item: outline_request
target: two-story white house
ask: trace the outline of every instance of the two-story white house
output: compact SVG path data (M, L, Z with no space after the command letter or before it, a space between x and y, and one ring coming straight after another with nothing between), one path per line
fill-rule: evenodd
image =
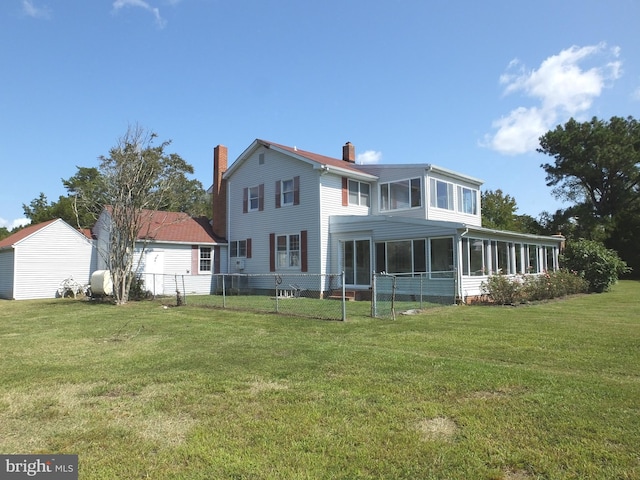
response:
M542 236L487 229L481 226L481 180L430 164L378 165L360 165L355 163L355 148L349 143L343 146L342 160L258 139L253 142L231 165L227 165L227 148L220 145L214 150L213 229L217 235L228 240L227 272L256 273L276 272L283 275L295 273L336 274L345 271L345 286L366 296L371 286L372 271L425 277L433 290L452 291L462 300L481 295L481 284L491 274L541 273L558 268L558 255L564 238L560 236ZM319 284L317 292L326 296L328 286Z

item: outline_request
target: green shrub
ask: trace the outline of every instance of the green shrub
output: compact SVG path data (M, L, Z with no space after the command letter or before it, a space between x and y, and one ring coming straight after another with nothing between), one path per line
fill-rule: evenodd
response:
M482 284L483 293L489 296L492 302L503 305L515 304L530 301L546 300L580 293L586 293L589 289L588 282L575 272L563 270L538 275L518 275L514 276L496 275L490 276L488 280Z
M606 291L615 283L621 275L630 271L626 263L620 259L617 253L613 250L607 249L602 243L589 240L580 239L580 240L568 243L565 251L561 258L561 262L564 267L570 270L575 271L587 281L589 286L589 291L598 293Z
M486 282L482 282L482 290L485 295L489 295L492 302L502 305L509 305L519 303L522 298L522 283L520 280L521 277L514 278L503 275L491 275Z

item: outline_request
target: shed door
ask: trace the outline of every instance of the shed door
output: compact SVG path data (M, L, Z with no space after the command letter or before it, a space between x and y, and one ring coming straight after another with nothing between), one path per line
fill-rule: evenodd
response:
M164 252L160 251L150 250L146 252L145 265L145 289L155 295L162 295L164 292Z

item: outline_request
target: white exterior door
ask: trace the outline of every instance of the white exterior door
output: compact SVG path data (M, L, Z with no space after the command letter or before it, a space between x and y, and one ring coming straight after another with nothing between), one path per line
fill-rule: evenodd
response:
M148 250L145 255L145 289L155 295L162 295L164 292L164 251Z

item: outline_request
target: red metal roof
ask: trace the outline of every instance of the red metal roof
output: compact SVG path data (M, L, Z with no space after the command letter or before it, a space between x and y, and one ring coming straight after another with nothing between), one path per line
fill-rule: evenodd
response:
M297 155L322 165L326 165L354 171L363 174L362 170L358 169L355 163L350 162L340 159L326 156L292 147L287 146L263 140L257 140L265 145L274 146L280 149L285 150L295 155Z
M158 242L173 242L197 244L208 243L217 243L217 239L213 233L210 222L207 218L203 217L194 218L185 213L145 210L143 213L143 224L138 237L141 240L150 240Z

